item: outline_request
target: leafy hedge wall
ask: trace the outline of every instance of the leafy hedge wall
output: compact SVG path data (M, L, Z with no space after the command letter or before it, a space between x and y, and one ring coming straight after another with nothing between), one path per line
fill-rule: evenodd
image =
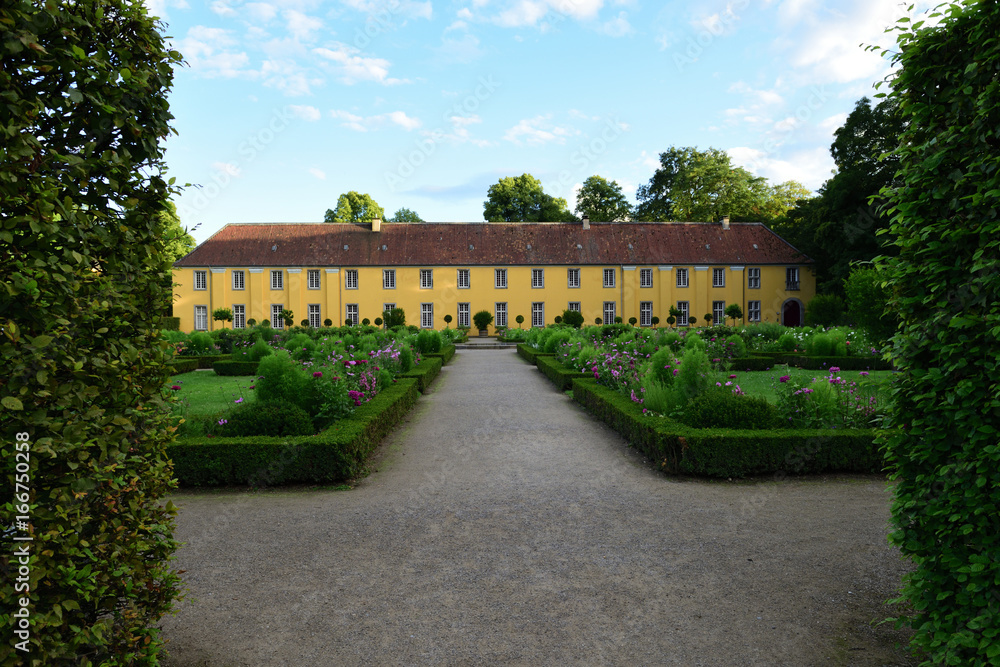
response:
M408 412L419 397L418 382L416 378L405 378L380 392L374 399L358 407L351 417L339 420L328 429L315 436L218 438L190 438L176 441L167 450L173 461L175 475L182 486L246 485L261 486L300 483L330 483L352 478L362 474L367 457Z
M574 371L563 366L561 362L554 356L536 356L536 364L538 369L552 381L560 391L566 391L572 388L573 379L591 377L591 374Z
M849 472L878 473L884 470L884 460L875 442L874 432L867 430L848 430L838 431L807 429L753 430L713 429L694 429L670 420L643 414L640 407L628 398L592 379L577 379L573 381L573 398L607 424L667 472L725 478L774 473L794 473Z
M180 374L194 371L198 369L199 363L197 359L185 359L175 357L170 363L170 369L169 374L172 375Z
M166 211L170 188L163 178L162 141L170 132L167 94L180 54L169 51L143 4L118 0L70 2L6 2L0 5L0 258L0 422L4 548L0 558L0 624L3 628L0 665L155 665L162 644L155 626L179 593L179 578L169 564L178 545L172 536L174 507L161 501L171 486L172 472L165 450L173 435L162 389L171 370L160 334L161 318L170 305L171 288ZM14 556L14 545L29 552L24 562ZM27 583L10 576L24 566Z
M212 366L212 368L218 376L251 376L257 374L257 369L260 362L230 361L224 360L215 362Z
M441 356L428 356L423 358L420 364L400 376L404 378L412 378L418 381L418 389L423 394L438 375L443 365Z
M915 611L906 620L915 630L911 646L926 653L932 663L955 665L1000 665L1000 298L1000 77L1000 4L968 1L941 8L942 21L933 28L901 21L896 37L902 41L892 56L900 68L890 85L907 124L901 140L898 187L884 192L890 201L891 228L900 255L885 261L893 294L889 305L902 319L891 353L902 374L891 415L900 432L884 440L887 456L897 470L891 539L917 567L905 580L903 594Z

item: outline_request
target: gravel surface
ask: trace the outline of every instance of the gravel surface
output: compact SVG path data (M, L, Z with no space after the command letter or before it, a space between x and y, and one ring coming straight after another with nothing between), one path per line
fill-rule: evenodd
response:
M893 595L907 566L886 542L889 493L885 479L853 475L730 483L666 477L509 350L462 350L373 459L373 473L350 490L310 489L173 493L172 499L180 508L176 537L185 543L176 560L189 591L176 614L163 620L169 667L383 664L909 665L893 642L904 641L888 624L873 629L868 623L890 613L881 603Z

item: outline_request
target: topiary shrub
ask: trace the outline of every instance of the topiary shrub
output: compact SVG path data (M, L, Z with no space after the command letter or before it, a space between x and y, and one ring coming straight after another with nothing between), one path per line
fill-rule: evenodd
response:
M439 352L442 344L440 333L436 330L424 329L419 332L416 339L416 346L418 351L423 354L434 353Z
M555 331L545 339L543 351L547 353L553 353L557 352L562 344L572 339L573 335L569 330L546 330L549 331Z
M205 424L205 432L220 437L265 436L287 436L312 435L316 432L309 414L299 406L283 400L274 400L267 402L259 402L245 403L237 407L219 419L213 418Z
M726 338L725 341L726 346L729 353L732 358L743 358L747 356L747 347L741 335L733 335Z
M777 343L780 350L786 352L791 352L796 348L798 341L794 335L790 333L784 333L778 338Z
M486 329L493 321L493 315L487 310L482 310L477 312L473 316L473 323L475 327L480 330Z
M815 356L832 356L835 348L833 339L828 335L824 333L814 333L806 342L806 350L808 355Z
M332 327L333 325L333 321L329 318L323 319L323 323L324 327Z
M245 354L245 361L258 362L267 356L274 354L274 349L262 340L258 338Z
M763 398L736 394L728 387L714 387L687 403L684 408L681 421L694 428L723 428L756 430L773 428L780 420L776 407Z
M259 378L256 383L256 395L259 403L266 403L283 401L298 405L304 409L309 410L311 394L309 390L309 381L301 366L293 362L285 351L265 357L260 362L258 369Z
M581 312L572 310L564 310L562 316L562 322L567 325L572 327L578 329L584 324L584 318Z
M202 356L217 353L211 336L206 332L194 332L189 337L187 343L186 352L189 354L201 355Z

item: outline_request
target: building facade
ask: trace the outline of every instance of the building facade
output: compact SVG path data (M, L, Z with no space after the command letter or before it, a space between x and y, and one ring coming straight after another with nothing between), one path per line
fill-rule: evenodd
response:
M524 316L524 327L550 324L567 309L581 311L587 323L635 318L640 326L650 326L654 316L664 326L672 306L682 312L677 325L704 324L706 313L720 321L728 304L740 304L746 322L779 322L793 326L801 324L805 306L816 292L812 261L760 223L377 223L370 225L328 224L229 224L174 265L174 311L184 331L247 326L248 321L270 320L273 327L282 328L281 310L292 310L296 325L305 320L312 326L374 319L393 306L405 309L407 323L426 328L445 328L444 315L451 315L451 326L471 325L474 313L487 309L494 317L494 326L517 327L516 316ZM212 321L213 310L230 307L235 319L230 323Z

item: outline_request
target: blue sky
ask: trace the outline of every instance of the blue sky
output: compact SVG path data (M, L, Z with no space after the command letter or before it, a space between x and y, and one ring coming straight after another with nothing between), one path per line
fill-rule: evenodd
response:
M430 221L480 221L488 187L500 178L528 172L540 179L546 191L575 205L575 189L591 174L618 181L633 203L636 187L648 181L658 165L658 154L673 145L726 149L736 163L774 182L797 180L815 191L835 167L828 151L833 134L859 99L890 71L886 61L860 44L890 45L884 30L906 12L906 5L887 0L678 0L656 3L639 0L286 0L146 0L151 12L167 22L166 33L188 64L177 70L170 100L176 134L166 142L166 161L178 182L198 184L176 199L182 222L200 242L229 222L320 222L342 192L369 192L389 215L405 206Z

